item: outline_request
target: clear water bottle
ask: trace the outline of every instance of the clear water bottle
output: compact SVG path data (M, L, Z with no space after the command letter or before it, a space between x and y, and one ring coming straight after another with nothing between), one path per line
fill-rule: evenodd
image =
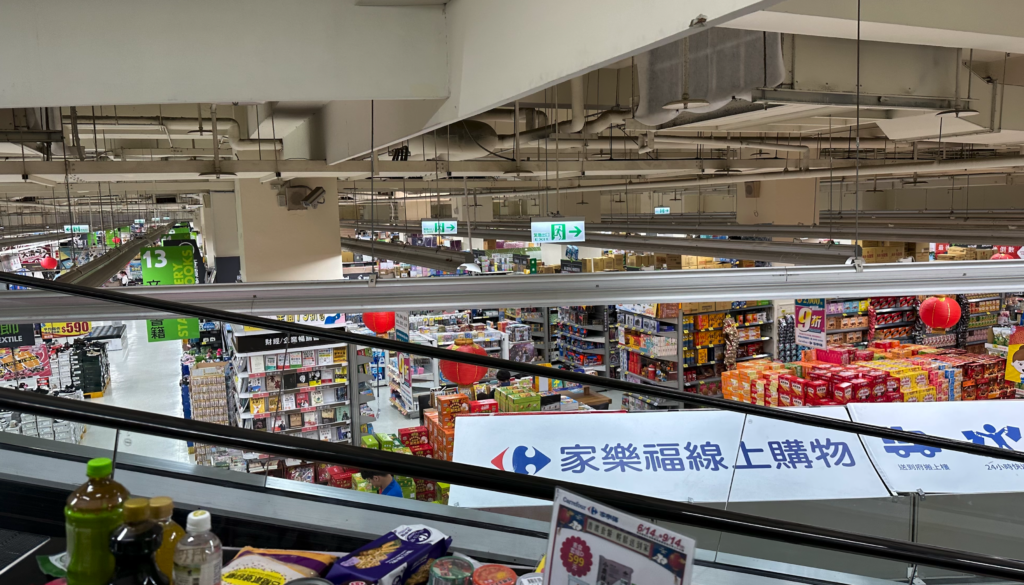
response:
M222 565L222 545L217 536L211 532L211 515L206 510L197 510L187 515L186 534L177 544L174 555L173 585L220 585Z

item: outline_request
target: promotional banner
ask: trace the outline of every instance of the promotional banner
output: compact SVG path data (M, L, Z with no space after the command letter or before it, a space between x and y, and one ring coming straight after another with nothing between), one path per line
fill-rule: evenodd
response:
M13 348L32 345L35 343L34 324L0 324L0 347L5 348Z
M646 495L677 501L713 502L875 498L891 496L873 467L857 435L721 411L516 414L492 416L461 416L457 418L453 461L623 491L631 491L642 481ZM542 501L453 486L450 501L466 507L495 507L505 505L543 505ZM843 406L800 409L823 417L850 420ZM550 432L555 424L560 432Z
M825 299L797 299L795 303L796 319L795 335L797 344L803 346L814 349L823 349L827 348L825 330Z
M84 335L91 331L91 322L52 322L41 324L41 332L44 338L65 337Z
M599 411L558 414L514 414L494 416L461 416L456 419L453 461L507 471L630 492L642 484L645 495L677 501L714 502L727 501L745 415L723 411L695 411L631 413ZM499 507L513 505L550 505L550 502L452 485L450 496L451 504L467 507Z
M862 440L875 467L891 491L903 493L914 492L920 489L926 493L976 493L1019 492L1024 484L1024 464L865 436ZM1024 450L1021 429L1024 425L1024 403L1017 401L988 401L863 404L848 404L847 408L854 421L896 429L966 441L1012 451Z
M162 285L196 284L194 256L193 249L189 246L169 246L167 247L149 247L141 249L141 264L143 284L149 286Z
M556 489L544 573L544 583L577 585L598 584L688 585L691 581L696 544L694 540L618 510L562 489Z
M267 316L270 318L290 323L294 323L316 327L329 328L339 327L346 324L345 314L340 312L335 313L319 314L285 315ZM244 332L265 332L269 330L248 326L242 326ZM238 328L235 327L236 333Z
M179 319L147 320L147 336L148 342L156 342L172 340L191 339L200 338L200 332L199 322L197 318L185 318Z
M733 502L846 499L859 498L883 498L891 495L873 468L865 450L857 435L748 415L743 430L739 456L734 466L735 474L729 498ZM827 418L851 420L845 408L837 407L807 407L790 409Z
M409 312L395 312L395 331L396 339L400 341L409 342L410 316Z
M48 377L52 375L49 358L49 349L44 345L33 345L14 348L0 348L0 379L7 381L20 379L33 376Z

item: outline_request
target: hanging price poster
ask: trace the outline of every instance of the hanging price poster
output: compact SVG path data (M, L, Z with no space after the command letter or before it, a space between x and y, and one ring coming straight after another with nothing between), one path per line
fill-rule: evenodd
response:
M91 331L91 322L54 322L50 323L45 323L41 324L41 332L44 339L58 337L68 337L84 335Z
M147 320L147 334L148 342L157 342L170 340L193 339L200 337L200 330L198 318L185 318L179 319Z
M195 272L194 253L191 246L170 246L160 247L142 248L140 253L143 282L146 286L196 284Z
M0 379L6 381L35 376L48 377L52 375L49 357L49 348L45 345L34 345L15 348L0 348Z
M825 320L825 301L822 297L818 299L796 299L795 308L796 314L795 327L796 344L814 349L826 349Z
M556 489L544 573L544 583L641 583L645 585L689 585L692 576L695 547L694 540L568 491Z

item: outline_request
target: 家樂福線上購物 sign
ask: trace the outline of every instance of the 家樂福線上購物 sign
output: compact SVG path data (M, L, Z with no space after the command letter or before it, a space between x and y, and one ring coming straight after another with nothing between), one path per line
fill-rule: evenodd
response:
M549 218L534 218L531 223L532 242L537 243L547 243L580 242L585 241L585 220L578 218L553 219Z
M423 219L421 222L421 229L422 235L453 235L457 234L458 224L457 220L453 219Z

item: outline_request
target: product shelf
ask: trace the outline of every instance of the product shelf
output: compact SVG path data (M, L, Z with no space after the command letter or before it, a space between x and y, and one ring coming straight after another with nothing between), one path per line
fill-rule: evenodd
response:
M351 420L347 420L343 421L336 421L329 423L323 423L316 425L285 429L281 431L275 431L271 429L267 429L267 432L288 434L295 432L305 432L317 430L321 428L325 428L343 426L351 426Z
M241 420L268 418L273 415L278 415L282 414L314 412L325 407L330 407L345 406L351 403L347 400L334 402L326 402L318 405L300 408L281 410L277 410L269 412L254 414L250 412L243 412L239 411L239 416Z
M972 327L967 328L967 331L973 331L977 330L990 329L996 326L995 324L991 325L988 325Z
M635 382L672 389L678 389L678 385L677 381L667 381L663 382L647 378L630 372L626 372L626 381Z
M973 303L980 302L998 300L1002 300L1003 297L1000 295L996 296L993 296L977 298L968 298L969 303Z
M903 320L898 322L876 325L875 328L876 330L901 326L907 326L912 325L916 322L912 320L911 321Z
M761 353L763 354L758 354L750 356L742 357L736 359L737 362L746 361L762 358L770 358L772 354L765 353Z
M834 334L852 332L867 331L870 327L855 327L857 328L836 329L830 330L826 329L825 334Z
M583 341L604 343L606 340L604 336L591 336L583 337L568 333L564 332L559 333L563 336Z
M615 309L620 312L651 319L666 323L677 324L678 322L678 318L665 318L655 317L634 311L629 310L621 308L618 304ZM726 312L724 311L712 311L715 312Z
M259 398L290 393L310 391L321 388L348 384L348 380L343 380L312 386L301 387L292 389L286 389L253 393L245 392L237 392L237 398Z
M636 348L629 346L623 345L619 345L620 348L630 352L635 353L642 356L650 359L654 359L663 361L678 362L677 356L657 356L648 354Z
M915 307L893 307L895 308L876 309L876 314L881 314L898 312L911 311L916 310Z
M702 383L711 383L721 381L721 377L719 376L714 377L685 382L683 386L696 386Z
M736 328L744 328L758 326L769 325L773 324L773 321L765 321L767 322L755 323L745 324L741 325L737 324Z
M768 341L772 339L771 337L762 337L758 338L751 339L738 341L737 344L740 345L758 342Z

